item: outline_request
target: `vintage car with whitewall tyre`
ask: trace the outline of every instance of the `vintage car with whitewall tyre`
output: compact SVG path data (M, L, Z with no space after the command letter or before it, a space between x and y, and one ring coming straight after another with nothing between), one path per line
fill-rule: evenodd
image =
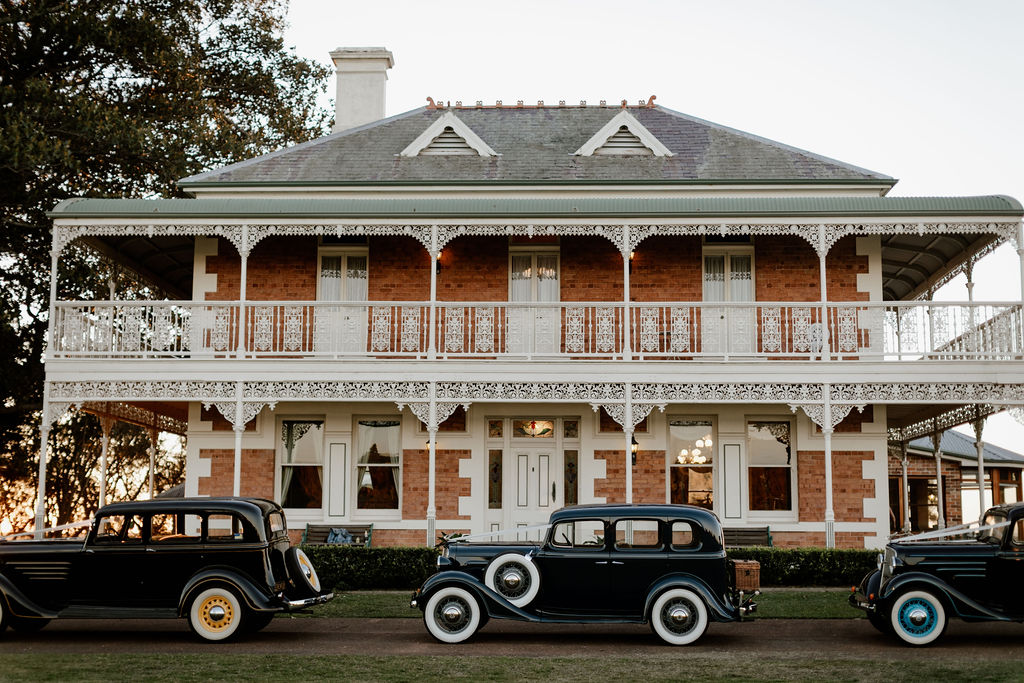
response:
M703 635L710 622L735 622L755 612L757 590L746 591L736 588L735 564L726 557L721 524L712 511L687 505L602 504L566 507L551 514L543 541L498 542L491 539L505 532L442 539L437 571L412 595L411 606L421 609L428 633L442 643L459 643L469 639L492 618L551 623L648 623L664 642L678 646L693 643Z
M301 610L330 600L334 594L323 591L316 570L304 552L290 543L284 513L276 502L247 498L170 498L107 505L99 510L84 537L43 540L0 540L0 634L7 626L18 632L37 630L53 619L78 618L184 618L195 635L206 641L224 641L265 628L278 612Z
M878 568L866 575L850 596L850 605L866 611L869 623L883 633L895 636L908 646L927 646L942 638L950 618L958 618L967 622L994 621L1024 622L1024 504L1016 503L989 508L978 523L893 539L879 557Z

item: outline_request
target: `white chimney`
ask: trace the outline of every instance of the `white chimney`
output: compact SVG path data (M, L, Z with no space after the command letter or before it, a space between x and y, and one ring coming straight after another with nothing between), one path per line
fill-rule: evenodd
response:
M394 65L393 53L382 47L343 47L331 51L330 56L336 68L336 113L333 132L344 130L384 118L387 70Z

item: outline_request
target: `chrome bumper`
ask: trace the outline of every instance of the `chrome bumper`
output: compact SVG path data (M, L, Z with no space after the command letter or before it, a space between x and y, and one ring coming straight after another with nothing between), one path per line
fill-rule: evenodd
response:
M291 600L283 599L285 606L288 610L300 609L328 602L335 597L335 593L328 593L301 600Z

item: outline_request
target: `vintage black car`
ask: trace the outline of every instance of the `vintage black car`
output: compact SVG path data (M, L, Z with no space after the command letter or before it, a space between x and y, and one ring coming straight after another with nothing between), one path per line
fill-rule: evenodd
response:
M868 574L850 596L850 605L866 611L870 623L883 633L894 634L907 644L920 647L934 642L944 633L949 617L958 617L966 621L1024 621L1024 519L1024 502L990 508L975 527L960 527L901 538L890 542L879 557L879 568Z
M0 633L7 626L23 631L37 630L54 618L186 618L194 634L207 641L220 641L264 628L279 611L300 609L329 600L334 594L324 594L312 563L299 548L291 547L282 508L269 500L237 498L185 498L111 504L99 510L84 540L74 539L0 541Z
M755 612L754 594L737 590L731 562L726 558L721 525L716 516L706 509L681 505L611 505L570 506L552 513L544 542L486 543L449 539L443 542L437 571L414 594L411 605L422 610L427 631L440 642L457 643L468 639L492 617L534 622L577 623L607 622L650 623L658 636L671 645L694 643L705 631L709 621L730 622Z

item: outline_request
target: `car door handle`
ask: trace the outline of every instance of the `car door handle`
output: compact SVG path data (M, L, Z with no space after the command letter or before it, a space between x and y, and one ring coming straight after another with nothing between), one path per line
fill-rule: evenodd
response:
M609 563L606 561L596 561L595 564L598 565L606 565Z
M620 561L612 561L611 564L616 565L623 565L624 563Z

